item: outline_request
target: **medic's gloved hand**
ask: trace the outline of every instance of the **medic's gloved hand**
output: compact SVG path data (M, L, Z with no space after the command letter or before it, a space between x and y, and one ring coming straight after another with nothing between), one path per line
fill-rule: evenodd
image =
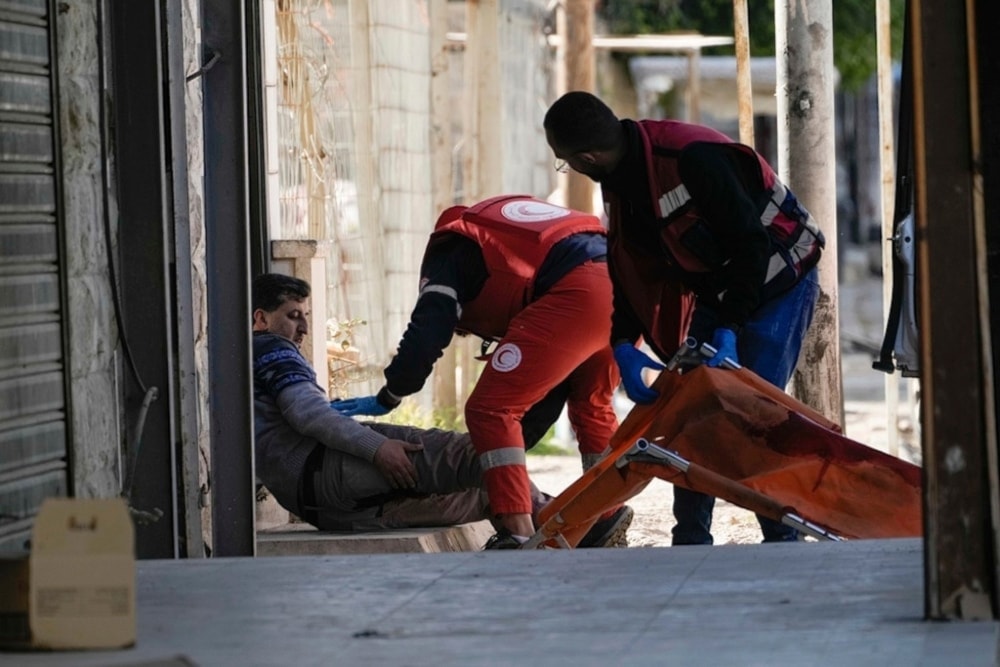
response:
M622 382L628 397L637 404L650 404L658 398L658 392L652 389L645 384L642 377L642 369L647 368L658 370L663 370L665 366L654 360L636 348L632 343L623 342L616 345L613 349L615 359L620 371Z
M381 416L389 413L392 408L384 406L378 401L376 396L367 396L340 400L330 401L330 407L345 416Z
M715 355L705 363L710 367L719 367L727 358L737 365L739 363L736 346L736 334L733 330L726 328L717 328L713 334L712 345L717 351Z

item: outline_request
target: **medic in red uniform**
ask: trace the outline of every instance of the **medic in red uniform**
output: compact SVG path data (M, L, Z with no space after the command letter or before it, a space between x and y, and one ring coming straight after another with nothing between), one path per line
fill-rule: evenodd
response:
M612 404L613 392L620 380L610 345L612 290L606 262L606 233L598 218L520 194L495 197L470 207L453 207L442 213L429 240L422 263L419 297L395 357L385 370L386 384L376 396L335 401L333 407L348 415L386 415L405 396L420 390L455 332L470 333L497 344L465 406L466 424L479 455L491 508L511 535L526 537L534 533L525 452L543 436L565 407L579 443L585 469L597 461L618 425ZM631 518L631 509L623 506L610 517L621 535Z

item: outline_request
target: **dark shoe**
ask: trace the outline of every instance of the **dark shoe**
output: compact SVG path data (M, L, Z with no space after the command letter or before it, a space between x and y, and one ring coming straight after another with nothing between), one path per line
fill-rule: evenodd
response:
M482 549L484 550L521 549L521 543L509 532L505 530L498 530L498 532L489 538Z
M628 505L622 505L613 515L594 524L588 532L580 541L576 548L623 548L628 546L626 534L634 516L634 512Z

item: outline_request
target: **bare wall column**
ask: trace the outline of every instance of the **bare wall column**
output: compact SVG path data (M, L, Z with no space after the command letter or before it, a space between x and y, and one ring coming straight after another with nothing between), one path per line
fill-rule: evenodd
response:
M207 500L210 478L209 464L211 443L208 380L209 364L206 297L207 291L205 255L204 172L203 100L200 80L184 81L185 103L188 210L188 220L192 299L192 327L194 339L194 363L197 379L195 396L183 398L182 409L187 409L192 401L197 415L197 447L195 451L186 445L183 449L183 464L185 484L190 482L193 469L197 477L197 506L200 512L201 556L206 552L205 545L211 545L211 507ZM193 72L201 68L202 58L200 0L184 0L182 10L184 45L184 72ZM188 526L188 557L198 555L192 547L198 539L189 533L196 524L192 521ZM191 488L185 488L185 503L191 502Z
M100 90L101 48L99 40L97 1L70 5L68 11L57 13L59 105L60 125L74 130L62 132L62 186L66 235L66 264L68 295L67 325L70 343L69 364L71 401L73 408L70 429L72 436L74 493L81 497L104 497L116 495L121 491L120 445L121 439L118 399L117 347L109 343L116 335L102 224L106 204L114 205L112 193L102 179L102 143L109 140L100 124L99 106L105 91Z
M311 316L309 320L309 335L307 344L302 348L303 356L312 364L317 376L317 383L327 391L329 387L329 365L327 361L326 322L328 311L326 289L326 246L314 240L278 240L271 243L272 270L304 280L311 285Z

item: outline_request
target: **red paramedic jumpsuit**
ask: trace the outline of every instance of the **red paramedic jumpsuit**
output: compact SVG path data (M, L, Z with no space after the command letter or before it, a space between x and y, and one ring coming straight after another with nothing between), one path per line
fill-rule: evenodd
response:
M531 513L532 509L521 422L525 412L566 379L570 384L566 407L582 453L599 455L605 450L618 424L612 405L613 392L620 379L609 342L612 305L612 288L605 261L587 260L568 271L542 295L533 295L534 278L552 248L560 241L575 233L605 233L597 218L525 196L505 196L488 200L469 208L457 207L444 211L433 234L458 233L475 241L481 248L489 276L476 298L462 305L458 329L498 342L465 406L466 424L479 456L492 511L497 514Z

